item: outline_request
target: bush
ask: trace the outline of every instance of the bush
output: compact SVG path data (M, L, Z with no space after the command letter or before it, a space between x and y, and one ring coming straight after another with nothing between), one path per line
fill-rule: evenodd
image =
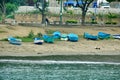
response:
M42 33L37 33L37 37L42 37Z
M14 15L7 15L6 18L9 18L14 19Z
M57 30L53 30L49 29L44 31L47 33L45 34L52 34Z
M107 22L104 24L117 24L117 22Z
M111 24L111 22L107 22L104 24Z
M29 34L28 33L28 38L34 38L35 36L32 30L31 30Z
M113 13L109 13L108 16L108 18L117 18L117 15Z
M95 22L90 22L93 24L97 24L96 20Z
M67 20L66 23L76 23L74 24L78 23L77 20Z
M117 22L112 22L112 24L117 24Z

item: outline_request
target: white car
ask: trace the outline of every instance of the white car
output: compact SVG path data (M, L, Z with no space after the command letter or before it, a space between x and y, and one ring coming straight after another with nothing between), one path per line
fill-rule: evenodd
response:
M102 3L100 7L100 8L109 9L110 8L110 4L107 2L103 3Z

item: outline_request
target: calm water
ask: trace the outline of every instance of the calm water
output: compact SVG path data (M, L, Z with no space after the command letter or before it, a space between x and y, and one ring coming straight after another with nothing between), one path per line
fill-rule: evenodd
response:
M120 80L120 63L116 63L98 62L89 62L71 61L38 61L20 60L0 60L0 80Z

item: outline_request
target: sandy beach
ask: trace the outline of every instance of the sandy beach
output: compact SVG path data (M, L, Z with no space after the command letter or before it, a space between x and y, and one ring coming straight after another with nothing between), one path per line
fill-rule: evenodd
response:
M0 56L34 56L51 55L89 55L120 55L120 40L116 39L102 40L95 41L89 40L87 40L82 37L80 37L78 42L60 41L55 41L55 43L53 44L43 43L43 45L36 45L32 43L34 42L23 42L22 45L12 45L8 43L10 42L4 41L0 41ZM0 31L3 31L3 33L0 33L0 39L6 38L10 35L15 36L24 36L28 35L28 33L32 30L36 35L38 32L42 32L40 33L45 34L46 32L46 30L54 30L58 31L58 30L63 33L75 33L79 35L83 35L84 32L88 32L92 34L96 34L100 31L103 31L107 33L114 34L120 34L120 27L97 27L93 26L89 27L74 27L70 28L66 27L44 27L46 28L38 27L31 27L15 26L11 26L1 25L0 27ZM97 49L98 48L100 49Z

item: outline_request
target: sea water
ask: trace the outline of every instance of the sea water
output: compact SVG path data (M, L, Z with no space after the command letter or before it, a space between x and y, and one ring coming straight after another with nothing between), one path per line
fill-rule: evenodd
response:
M104 62L95 62L73 61L56 61L38 60L0 60L0 80L120 80L120 63Z

